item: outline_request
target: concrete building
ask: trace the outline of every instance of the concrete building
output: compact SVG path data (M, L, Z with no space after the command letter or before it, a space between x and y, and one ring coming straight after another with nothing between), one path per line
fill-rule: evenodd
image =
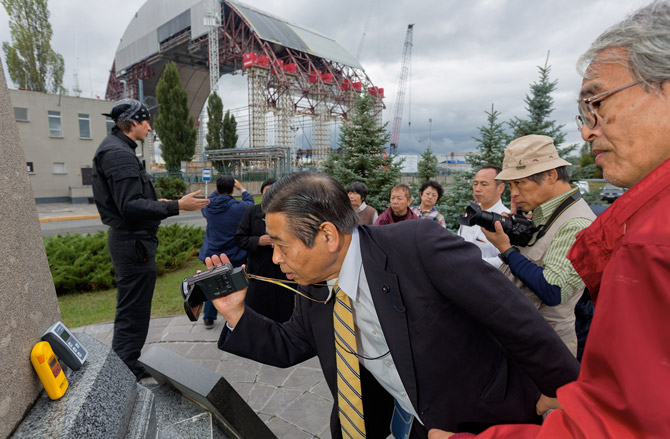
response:
M8 90L26 160L26 165L36 203L62 202L85 203L92 201L91 176L92 159L98 146L114 125L112 120L100 114L109 112L113 105L112 101L20 90ZM143 146L137 148L138 155L142 161Z

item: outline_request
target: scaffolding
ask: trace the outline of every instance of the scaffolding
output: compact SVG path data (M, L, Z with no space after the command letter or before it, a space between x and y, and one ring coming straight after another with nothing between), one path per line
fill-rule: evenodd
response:
M268 110L267 100L265 96L265 92L267 85L268 69L260 66L255 66L248 69L248 89L249 115L250 122L249 127L249 144L250 148L255 148L267 146L266 135L266 114Z

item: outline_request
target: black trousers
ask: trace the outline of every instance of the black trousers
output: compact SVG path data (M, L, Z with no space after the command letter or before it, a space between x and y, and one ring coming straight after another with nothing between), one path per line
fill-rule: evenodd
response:
M138 380L147 374L138 360L147 336L150 321L151 305L157 274L155 258L158 242L155 230L133 232L110 228L108 239L108 247L116 273L117 293L117 301L112 344L112 349L130 369Z

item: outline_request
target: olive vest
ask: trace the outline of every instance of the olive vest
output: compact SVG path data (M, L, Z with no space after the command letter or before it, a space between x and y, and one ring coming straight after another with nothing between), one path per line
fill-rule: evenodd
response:
M577 340L575 328L575 307L582 295L585 288L583 285L572 294L566 301L554 306L547 305L524 284L512 274L509 265L503 264L500 269L531 301L550 325L556 332L573 354L577 355ZM543 267L544 257L550 246L556 232L568 221L575 218L585 218L594 221L596 217L588 205L583 199L579 199L562 213L546 231L545 235L536 241L533 245L519 248L520 253L536 265ZM533 235L532 243L539 232Z

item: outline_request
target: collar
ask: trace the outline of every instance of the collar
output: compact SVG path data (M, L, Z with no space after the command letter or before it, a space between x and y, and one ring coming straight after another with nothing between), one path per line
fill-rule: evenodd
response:
M338 278L328 280L327 283L330 289L330 294L327 300L331 300L333 284L338 281L338 285L352 301L356 300L359 279L362 262L359 234L358 230L354 228L351 241L340 270Z
M577 192L578 188L575 188L568 191L549 200L542 204L532 212L533 215L532 220L534 225L538 226L545 223L554 211L560 204L564 200L573 194Z
M356 211L356 212L360 212L364 210L367 206L365 202L363 201L359 207Z
M134 150L137 148L138 144L133 140L115 127L112 130L112 134L114 135L126 143L128 146Z

